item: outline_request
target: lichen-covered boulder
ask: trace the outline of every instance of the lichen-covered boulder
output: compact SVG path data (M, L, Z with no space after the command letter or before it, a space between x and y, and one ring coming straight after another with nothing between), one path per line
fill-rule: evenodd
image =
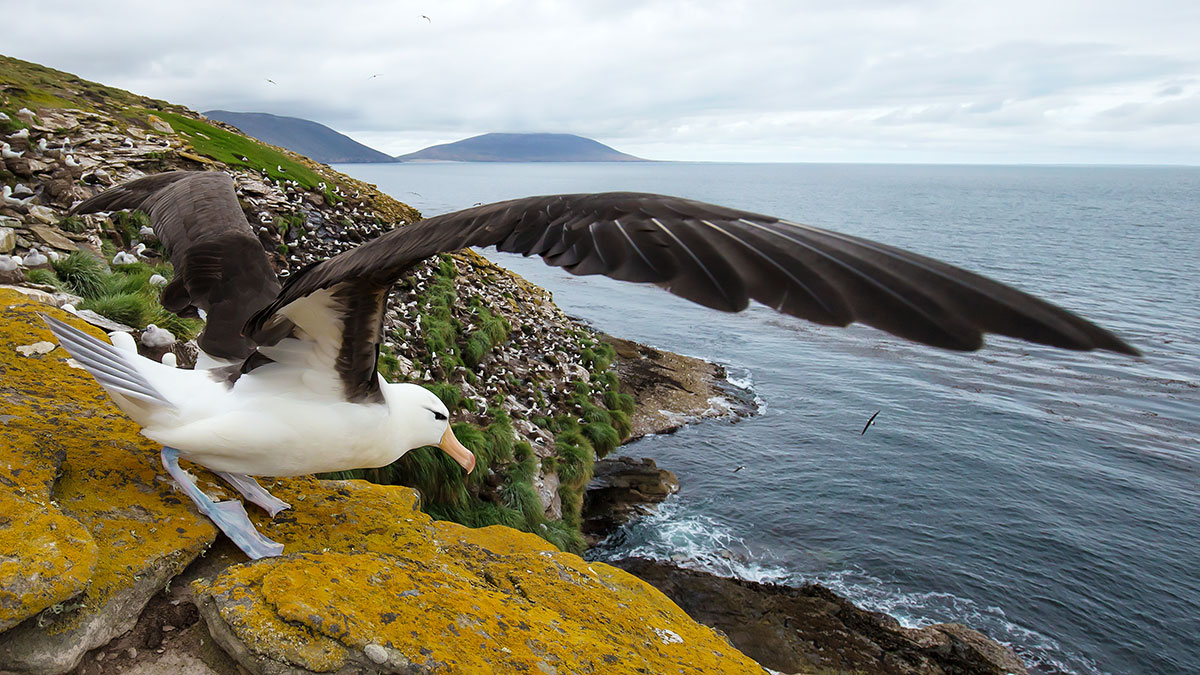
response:
M762 669L715 632L695 622L657 590L621 570L560 552L539 537L498 526L474 530L443 521L434 522L418 510L416 494L408 488L372 485L363 481L278 480L268 488L295 506L272 521L259 517L263 534L286 544L284 557L230 566L215 577L194 583L202 613L214 638L246 668L255 673L354 672L436 673L762 673Z
M84 653L130 628L148 599L213 541L216 529L176 495L158 466L157 447L138 433L138 427L116 408L87 372L69 366L64 350L17 349L54 340L37 313L50 314L96 335L101 333L71 315L12 291L0 291L0 486L0 631L0 669L61 673L75 666Z

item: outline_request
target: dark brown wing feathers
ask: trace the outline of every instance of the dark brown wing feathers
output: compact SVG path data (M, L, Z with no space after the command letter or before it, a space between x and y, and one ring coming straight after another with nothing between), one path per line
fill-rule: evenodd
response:
M376 353L388 289L407 270L428 256L475 246L533 255L576 274L602 274L621 280L658 284L676 295L723 311L740 311L753 299L784 313L828 325L841 326L861 322L921 343L957 350L978 350L989 331L1073 350L1103 349L1135 355L1134 349L1104 329L1037 298L946 263L864 239L729 208L666 196L636 193L579 194L524 198L466 209L402 227L347 252L295 273L281 289L240 210L229 177L219 173L157 174L116 188L79 205L78 212L127 208L146 209L185 281L185 289L172 284L164 300L203 308L209 312L206 352L243 353L255 344L272 344L287 332L287 323L272 319L281 308L318 290L331 288L342 318L342 346L335 363L351 400L374 398Z
M198 340L199 346L210 355L236 360L247 357L255 347L241 333L247 319L274 299L280 287L277 277L238 203L232 179L226 174L218 172L169 172L153 175L115 187L83 202L73 209L73 214L140 208L150 216L152 228L175 265L175 279L163 290L163 306L180 314L194 314L198 308L208 313L206 327Z
M605 193L525 198L483 206L435 217L394 231L291 278L275 302L252 319L246 330L252 336L277 309L302 296L344 281L360 279L375 286L390 284L412 265L430 255L472 246L495 246L502 251L542 255L546 262L577 274L603 274L623 280L656 283L685 298L723 311L739 311L753 298L782 312L827 325L841 326L861 322L922 343L963 351L980 348L984 333L992 332L1070 349L1104 349L1133 355L1136 351L1110 333L1066 311L1010 287L941 262L875 242L756 214L673 197L634 193Z

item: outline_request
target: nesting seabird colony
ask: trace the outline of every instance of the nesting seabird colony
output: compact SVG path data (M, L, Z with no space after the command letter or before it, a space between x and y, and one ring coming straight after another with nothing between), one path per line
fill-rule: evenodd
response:
M868 240L762 215L674 197L629 192L531 197L470 208L400 227L353 249L293 273L282 286L238 203L231 177L221 172L168 172L132 181L80 203L74 213L141 208L175 265L176 275L162 290L162 306L185 316L204 316L208 322L197 340L202 354L196 370L179 370L105 343L52 318L46 318L60 342L162 449L163 464L197 506L252 558L281 554L283 546L258 534L239 501L213 503L177 464L180 456L213 470L251 501L273 514L289 506L260 487L252 476L286 476L387 465L415 447L438 445L470 472L475 457L453 437L447 408L423 386L387 383L376 371L386 301L392 284L429 256L475 246L533 255L575 274L602 274L621 280L657 284L674 294L717 310L740 311L753 299L784 313L834 327L860 322L921 343L954 350L978 350L989 332L1069 349L1138 353L1115 335L1067 311L1005 285L939 261Z

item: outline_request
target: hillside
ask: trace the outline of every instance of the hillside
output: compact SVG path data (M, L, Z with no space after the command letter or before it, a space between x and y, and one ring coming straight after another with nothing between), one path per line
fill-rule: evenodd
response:
M202 113L208 118L226 123L238 128L247 135L273 145L282 147L322 163L370 163L395 161L392 157L358 142L324 125L308 120L262 113L249 113L213 110Z
M395 159L404 161L425 160L479 162L608 162L649 161L619 151L591 139L569 134L533 133L490 133L451 143L432 146L415 152L399 156Z

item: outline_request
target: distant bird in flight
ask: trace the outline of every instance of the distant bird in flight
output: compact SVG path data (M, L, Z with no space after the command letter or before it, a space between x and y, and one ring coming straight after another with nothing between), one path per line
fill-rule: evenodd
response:
M432 22L430 18L431 17L429 17L425 15L420 15L420 18L422 18L426 20L426 21L430 23Z
M374 79L378 77L383 75L383 73L378 73L373 75L372 75L367 79Z
M881 410L877 410L870 418L867 422L859 436L865 435L866 430L870 427L875 420L878 415L880 414Z
M279 555L283 547L258 533L239 501L213 503L177 464L180 457L210 468L271 515L289 506L263 490L252 476L286 476L386 466L417 446L438 445L469 473L476 458L453 436L447 406L421 385L388 383L376 370L391 285L422 261L438 254L477 246L534 256L577 275L601 274L623 281L653 283L680 297L718 310L737 312L755 300L777 311L825 325L843 326L860 322L926 345L969 351L982 347L984 333L996 333L1063 348L1137 354L1136 350L1111 333L1067 311L1011 287L939 261L870 240L735 209L669 196L627 192L526 197L457 211L396 228L353 249L292 273L281 286L237 199L232 178L223 172L170 172L148 176L108 190L78 205L72 214L141 208L175 265L175 276L162 292L162 306L182 314L207 313L207 323L197 342L210 367L190 371L172 368L114 346L53 319L48 320L57 339L162 449L163 465L193 502L252 558Z
M275 81L269 78L267 78L266 81L272 84L277 84Z

